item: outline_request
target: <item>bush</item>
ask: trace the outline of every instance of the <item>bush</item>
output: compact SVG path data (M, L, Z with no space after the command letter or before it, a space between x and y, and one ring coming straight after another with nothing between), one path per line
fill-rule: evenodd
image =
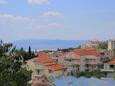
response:
M87 72L82 72L77 74L77 77L79 77L83 76L88 78L93 77L100 78L105 76L103 72L97 71L90 71L92 72L89 71Z

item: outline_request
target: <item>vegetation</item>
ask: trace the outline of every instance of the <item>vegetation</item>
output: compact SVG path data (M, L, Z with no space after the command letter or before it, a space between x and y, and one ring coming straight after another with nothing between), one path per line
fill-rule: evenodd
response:
M5 44L7 43L3 43L1 40L0 45L0 86L28 86L28 81L32 80L31 79L31 71L27 71L26 69L21 67L21 63L18 56L18 55L22 56L20 55L24 54L23 49L22 49L19 51L15 49L11 43ZM17 56L17 52L19 53Z
M31 51L31 47L29 45L28 51L26 51L22 48L18 49L20 50L15 50L15 52L18 58L19 57L23 58L24 61L31 59L35 57L35 55L33 51Z
M72 48L60 49L58 47L57 51L69 52L75 48Z
M102 62L105 63L106 63L110 61L110 59L106 57L106 59Z
M74 48L70 48L60 49L58 47L57 51L61 51L60 50L64 52L69 52L75 49L80 49L81 47L81 45L77 46L79 47Z
M88 78L93 77L100 78L105 76L105 73L104 72L96 71L88 71L86 72L82 72L77 74L77 77L79 77L83 76Z
M107 49L108 44L107 41L103 41L99 42L99 49Z
M51 50L44 50L41 52L49 53L50 52L54 52Z

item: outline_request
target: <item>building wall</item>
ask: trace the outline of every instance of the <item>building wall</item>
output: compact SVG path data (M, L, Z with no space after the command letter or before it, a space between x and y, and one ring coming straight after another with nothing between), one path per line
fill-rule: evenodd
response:
M106 63L104 63L103 65L103 69L102 67L101 71L112 72L114 72L115 70L115 66L114 64L114 68L111 68L110 64Z
M54 70L51 72L50 73L48 69L47 71L47 76L50 77L58 77L64 75L65 75L65 71L63 70Z
M45 65L47 64L37 63L39 62L35 63L37 62L34 63L35 67L35 74L38 75L44 75L48 77L57 77L65 74L64 68L63 70L56 70L58 71L53 70L51 73ZM55 63L46 63L51 65ZM38 72L39 69L39 74Z
M80 71L91 70L98 70L98 64L100 64L100 57L98 57L94 55L83 55L85 56L81 56L80 62L81 60L80 65ZM90 59L95 59L95 61L90 61ZM85 65L90 65L89 68ZM88 59L89 59L89 61L85 60ZM94 64L95 67L92 67ZM96 65L97 66L95 66L95 65ZM90 66L91 66L91 67L90 67Z
M85 71L85 67L86 61L85 63L85 58L86 57L82 56L80 58L80 72L81 72Z
M115 49L115 40L109 40L108 43L108 50L110 51Z
M66 68L67 66L67 70L69 74L71 71L75 71L76 69L76 72L83 72L87 70L98 70L98 64L102 63L101 62L100 57L99 57L95 55L84 55L79 57L81 58L79 60L75 59L71 60L70 58L71 61L68 60L70 59L66 60L68 59L60 60L59 59L59 63L65 66ZM91 65L91 66L96 65L95 67L89 68L86 67L86 64ZM86 58L87 59L91 60L89 59L95 59L94 63L93 61L91 61L87 62ZM75 67L72 66L75 65L79 65Z
M91 40L89 41L85 44L80 47L82 48L98 48L98 40Z
M80 63L80 59L73 59L67 58L69 59L59 60L59 64L60 64L66 67L67 68L67 72L68 74L75 73L79 72L80 70L80 66L79 68Z

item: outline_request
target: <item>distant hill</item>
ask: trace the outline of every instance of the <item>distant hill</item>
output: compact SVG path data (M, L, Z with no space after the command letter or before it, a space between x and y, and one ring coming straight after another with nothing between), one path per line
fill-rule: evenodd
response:
M25 49L28 49L29 46L31 46L32 50L56 50L58 48L62 49L65 48L69 48L78 47L78 46L87 42L86 40L42 40L33 39L29 40L18 40L13 42L14 46L15 44L18 49L22 47Z

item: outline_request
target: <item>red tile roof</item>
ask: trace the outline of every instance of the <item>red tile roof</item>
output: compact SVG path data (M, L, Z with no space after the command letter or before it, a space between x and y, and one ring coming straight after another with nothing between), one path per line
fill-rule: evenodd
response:
M62 70L66 68L61 65L57 64L55 65L49 65L46 67L50 70Z
M50 57L50 54L45 52L39 52L37 53L38 57Z
M64 54L65 52L62 50L58 51L60 54Z
M74 52L79 55L99 55L99 50L97 49L91 48L87 48L89 49L75 49Z
M56 62L56 59L49 58L45 57L40 57L38 58L37 58L33 61L35 62L48 63Z
M80 56L74 52L69 52L57 58L60 60L69 59L80 59Z
M114 64L115 66L115 59L108 62L108 63L112 65Z

